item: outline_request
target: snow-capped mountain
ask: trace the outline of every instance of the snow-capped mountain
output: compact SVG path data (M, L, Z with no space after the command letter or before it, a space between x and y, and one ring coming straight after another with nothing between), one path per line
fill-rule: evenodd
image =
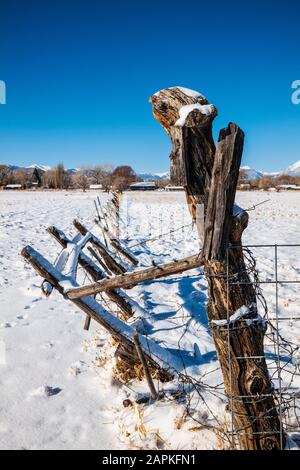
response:
M263 173L252 168L251 167L246 165L247 166L243 166L239 169L242 170L244 172L246 180L247 179L259 179L264 175Z
M273 172L265 172L256 170L248 166L242 166L241 169L245 171L245 175L246 179L259 179L264 176L277 177L281 175L287 175L297 177L295 176L300 176L300 160L297 161L290 165L285 169L281 171Z
M9 170L12 171L18 170L20 167L16 165L8 165Z
M77 168L70 168L65 170L70 174L74 174L78 172L79 171L81 170Z
M276 177L281 175L300 176L300 160L299 160L288 166L286 169L276 172L266 172L257 170L247 165L242 166L240 169L244 171L246 179L259 179L264 176ZM164 172L156 173L142 173L136 174L144 181L157 181L163 179L170 179L170 174L169 170ZM19 169L32 169L36 168L39 170L44 172L52 169L53 167L47 165L43 165L35 163L25 167L14 165L12 164L8 166L11 171L15 171ZM69 168L65 170L70 174L74 174L81 170L77 168Z
M282 174L292 176L300 176L300 160L299 160L294 163L286 168L282 173Z
M26 169L33 169L35 168L42 171L47 171L51 169L51 167L50 166L35 164L33 164L28 166L27 165Z
M139 177L145 181L152 181L164 179L169 179L170 177L170 172L168 171L160 173L144 173L138 174Z
M36 168L37 169L43 172L45 172L49 170L54 169L53 167L47 165L35 164L35 163L25 167L14 165L8 165L8 168L13 172L20 169L27 170L32 170ZM77 169L79 168L66 168L65 171L70 174L74 174L81 170Z

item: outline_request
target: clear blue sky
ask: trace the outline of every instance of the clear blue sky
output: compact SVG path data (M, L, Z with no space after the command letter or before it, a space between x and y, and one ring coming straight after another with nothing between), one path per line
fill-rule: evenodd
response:
M215 133L230 121L236 122L246 131L246 144L243 162L258 169L271 170L281 169L300 158L300 105L296 106L291 104L291 82L300 78L300 2L291 0L232 1L150 0L133 1L67 0L20 1L1 0L0 23L0 79L5 81L7 86L7 105L0 105L0 162L28 165L34 163L54 165L62 160L66 167L107 162L132 165L137 171L162 171L168 169L169 141L164 132L154 120L148 100L152 93L164 87L179 85L198 90L217 106L219 113L214 125Z

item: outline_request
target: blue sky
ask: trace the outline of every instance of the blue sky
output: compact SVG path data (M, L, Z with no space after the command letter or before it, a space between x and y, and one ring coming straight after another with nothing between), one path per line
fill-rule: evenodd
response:
M291 103L291 83L300 77L300 14L300 1L221 1L163 0L139 1L63 0L25 1L1 0L0 27L0 79L7 83L7 105L0 105L0 162L23 165L35 163L54 165L61 160L67 167L108 162L115 164L131 164L138 172L168 170L170 146L168 138L152 116L149 95L162 88L179 85L198 90L217 106L219 114L214 123L215 134L230 121L237 122L246 132L246 140L243 163L267 171L281 169L300 158L300 107Z

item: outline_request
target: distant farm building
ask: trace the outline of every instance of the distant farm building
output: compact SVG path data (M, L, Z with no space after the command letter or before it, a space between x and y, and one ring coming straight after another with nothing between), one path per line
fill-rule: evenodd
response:
M294 190L298 191L300 190L300 186L299 186L295 184L281 184L283 185L279 185L275 188L279 191L287 191Z
M250 183L246 183L242 182L244 183L239 184L238 189L241 190L249 190L251 189L251 185Z
M130 190L138 190L143 191L152 190L156 190L157 188L157 186L155 182L153 181L142 181L144 182L140 182L132 183L130 186Z
M3 189L8 190L20 190L22 189L22 185L20 184L9 184L3 187L5 188Z
M90 190L101 190L103 188L102 184L90 184L89 187Z
M35 167L33 170L29 180L31 187L41 187L42 185L42 178L44 171Z
M183 186L167 185L165 188L166 191L183 191L184 189L184 187Z

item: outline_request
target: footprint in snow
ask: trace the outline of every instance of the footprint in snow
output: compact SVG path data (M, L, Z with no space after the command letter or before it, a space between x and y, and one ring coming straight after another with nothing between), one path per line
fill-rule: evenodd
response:
M83 361L79 361L75 363L68 368L68 374L75 377L80 374L84 371L83 369L85 365L85 364Z
M18 320L22 320L27 318L29 316L25 314L26 315L21 315L23 314L19 315L16 317Z
M43 349L49 349L53 348L54 344L51 342L47 342L39 346Z
M61 388L57 387L53 387L46 385L42 385L35 390L30 393L30 396L44 397L48 397L53 396L59 394L62 390Z
M16 326L16 323L14 322L5 322L7 323L2 323L0 324L0 328L11 328Z

